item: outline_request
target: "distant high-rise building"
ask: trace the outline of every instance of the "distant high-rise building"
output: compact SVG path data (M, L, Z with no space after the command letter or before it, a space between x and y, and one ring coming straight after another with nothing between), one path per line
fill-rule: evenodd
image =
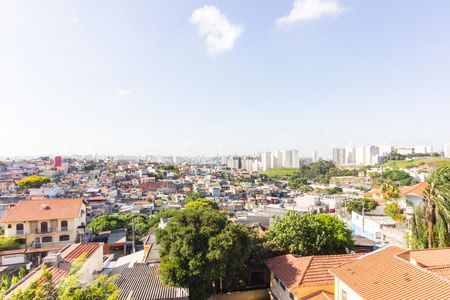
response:
M312 153L312 162L318 162L319 158L318 155L318 151L314 150Z
M414 147L410 147L402 146L400 147L396 147L395 151L399 154L403 155L412 154L414 153Z
M416 154L420 153L421 154L429 154L433 152L433 148L431 146L421 145L417 145L415 146L414 147L414 153Z
M346 160L346 164L350 165L354 165L355 163L355 148L349 147L345 149L346 153L345 151Z
M260 168L262 171L266 171L270 169L271 169L272 159L272 153L270 152L262 152L260 158L261 156L261 163Z
M299 166L299 151L297 150L286 150L282 152L282 162L280 167L289 168L298 168Z
M54 167L61 167L62 165L62 157L60 156L55 156L54 161Z
M392 153L394 149L393 146L389 145L382 145L380 148L380 155L382 156L386 156Z
M360 146L355 148L355 164L358 165L365 165L365 148L364 146Z
M446 158L450 158L450 142L448 143L446 143L444 147L444 155Z
M365 147L365 160L364 165L371 165L379 163L379 147L372 145Z
M338 165L342 165L346 163L346 152L344 148L334 148L333 151L333 157L332 159L334 163Z

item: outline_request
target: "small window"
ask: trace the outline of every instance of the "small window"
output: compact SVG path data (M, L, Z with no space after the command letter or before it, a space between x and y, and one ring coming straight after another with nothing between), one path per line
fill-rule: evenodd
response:
M274 276L274 280L278 283L279 282L279 278L276 276Z
M7 228L10 228L8 229L12 228L12 225L11 224L8 224Z
M347 292L345 290L341 290L341 300L347 300Z
M292 293L289 294L290 299L294 300L295 298L294 294Z
M285 291L286 288L284 284L282 283L284 282L279 281L279 284L281 288Z
M52 237L50 236L46 236L42 238L42 242L45 243L51 243L52 241Z
M69 241L70 238L69 235L62 235L59 237L59 241Z
M25 245L26 244L26 240L23 238L18 238L20 239L16 239L16 242L21 245Z

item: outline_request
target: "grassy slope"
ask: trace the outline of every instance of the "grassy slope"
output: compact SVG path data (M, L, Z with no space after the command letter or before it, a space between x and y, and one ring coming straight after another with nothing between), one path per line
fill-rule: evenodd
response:
M259 173L262 174L266 175L270 178L275 179L288 179L299 169L295 168L283 168L279 169L272 169L267 171L261 172Z
M383 164L383 166L386 166L394 168L410 168L417 167L432 168L436 168L440 166L441 165L446 165L444 164L450 165L450 160L442 158L424 158L422 159L409 160L399 161L388 161Z

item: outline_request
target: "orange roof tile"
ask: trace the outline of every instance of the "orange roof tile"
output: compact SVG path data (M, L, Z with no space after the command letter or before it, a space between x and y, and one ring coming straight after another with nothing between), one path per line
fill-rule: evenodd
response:
M264 262L289 289L301 286L310 286L326 284L332 284L334 281L334 277L329 273L329 269L340 265L358 257L358 254L327 255L311 256L303 257L289 254L268 259Z
M331 273L341 280L363 299L450 299L450 281L443 277L438 276L438 274L415 265L407 260L408 255L405 255L405 250L395 246L389 246L378 251L370 253L357 259L346 263L330 270Z
M429 186L427 182L423 182L410 186L406 186L402 187L399 189L401 194L404 195L410 195L423 196L423 191Z
M71 263L83 254L86 253L88 258L89 257L98 249L103 246L103 243L87 243L85 244L72 244L66 249L61 253L61 258Z
M301 298L298 300L334 300L334 294L326 291L320 290L308 295Z
M33 221L57 219L63 219L74 218L79 214L83 201L81 198L74 198L72 199L51 199L29 200L22 200L18 202L16 206L9 209L0 221L1 223L27 221ZM43 209L43 205L47 207L47 209Z

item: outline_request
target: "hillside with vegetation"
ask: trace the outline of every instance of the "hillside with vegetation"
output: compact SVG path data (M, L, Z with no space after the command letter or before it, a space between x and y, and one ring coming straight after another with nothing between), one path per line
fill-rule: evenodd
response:
M384 167L398 168L400 169L404 168L408 169L417 167L425 169L435 169L439 167L446 166L450 166L450 160L443 158L429 157L431 158L421 158L409 160L390 160L381 165Z

